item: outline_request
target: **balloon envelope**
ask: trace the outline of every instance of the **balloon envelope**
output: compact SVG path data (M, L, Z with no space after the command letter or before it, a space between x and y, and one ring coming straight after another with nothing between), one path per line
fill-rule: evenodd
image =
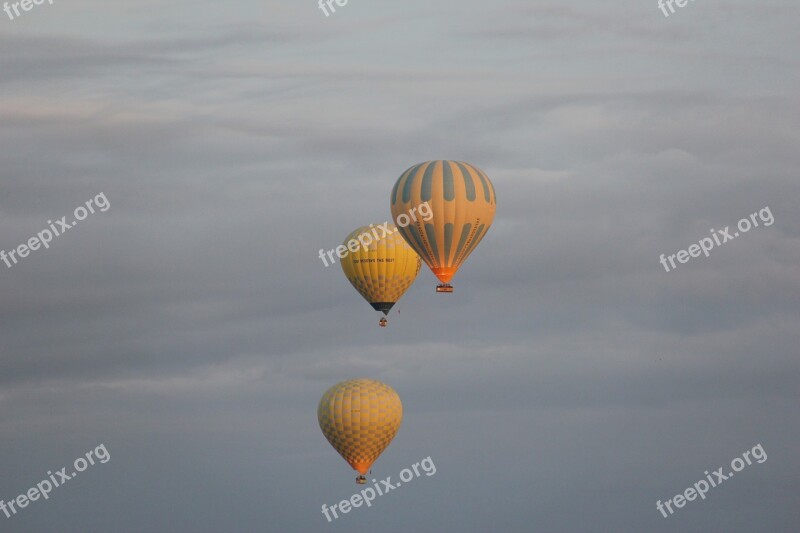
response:
M393 224L380 225L373 224L358 228L349 234L342 245L347 246L352 241L357 241L358 249L354 252L350 251L341 261L343 272L353 286L376 310L386 314L408 289L416 278L421 266L420 258L407 244ZM385 231L380 226L389 230L389 235L384 235ZM365 247L360 244L368 242L368 237L371 241Z
M393 218L402 236L443 283L447 283L483 238L491 225L495 214L496 202L494 187L484 172L469 163L446 160L438 160L420 163L409 168L397 180L391 194L390 205ZM420 217L420 206L425 212ZM409 216L413 208L415 216Z
M390 386L375 380L360 378L346 381L336 384L325 392L318 405L318 421L323 434L336 451L357 471L362 475L366 474L374 462L390 443L396 434L402 422L402 405L398 394Z

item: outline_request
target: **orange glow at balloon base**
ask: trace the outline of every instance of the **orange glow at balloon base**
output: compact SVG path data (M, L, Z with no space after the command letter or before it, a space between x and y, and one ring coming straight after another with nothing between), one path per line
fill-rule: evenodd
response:
M353 462L349 463L351 467L362 475L366 475L372 465L372 462Z
M448 267L436 267L431 269L434 274L443 284L447 284L451 280L455 274L457 270L456 268Z

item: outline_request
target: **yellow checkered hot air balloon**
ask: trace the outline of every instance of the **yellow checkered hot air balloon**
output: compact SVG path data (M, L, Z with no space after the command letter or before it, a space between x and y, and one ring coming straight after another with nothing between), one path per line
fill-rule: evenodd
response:
M336 451L360 474L355 480L361 484L366 482L365 474L369 471L373 463L392 441L402 423L402 404L399 396L390 386L375 380L363 378L349 380L336 384L325 392L318 405L318 421L323 434Z
M413 283L421 267L420 258L406 243L393 224L373 224L358 228L348 235L343 244L349 252L341 261L343 272L352 285L372 306L377 311L387 315L389 311ZM382 317L379 324L386 327L386 318Z
M437 292L452 292L452 286L448 283L463 263L485 235L492 223L496 207L496 199L493 185L484 172L472 165L464 162L444 160L420 163L409 168L399 177L391 193L390 205L393 218L405 240L426 263L442 283L437 288ZM424 203L433 215L424 217L417 215Z

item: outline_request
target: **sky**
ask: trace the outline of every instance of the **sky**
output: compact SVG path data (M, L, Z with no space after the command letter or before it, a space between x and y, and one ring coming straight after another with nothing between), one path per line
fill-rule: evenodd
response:
M794 2L693 1L666 17L656 2L413 0L380 3L351 0L326 17L314 1L53 0L11 19L0 11L0 249L8 253L101 193L109 204L0 273L0 497L6 503L102 445L109 456L9 517L0 512L0 530L12 532L331 532L357 529L390 532L798 531L800 527L800 385L800 215L798 211L800 151L800 7ZM498 195L494 225L454 279L454 294L435 294L436 279L425 266L384 329L336 265L324 267L318 250L335 248L355 227L391 220L388 194L408 166L431 159L467 160L487 173ZM384 381L402 397L405 418L396 438L372 468L379 481L429 457L437 473L420 477L328 523L321 509L355 495L354 473L327 443L316 422L317 401L330 385L359 376ZM665 517L656 507L760 444L766 456ZM710 251L666 271L661 259L766 209L771 219Z

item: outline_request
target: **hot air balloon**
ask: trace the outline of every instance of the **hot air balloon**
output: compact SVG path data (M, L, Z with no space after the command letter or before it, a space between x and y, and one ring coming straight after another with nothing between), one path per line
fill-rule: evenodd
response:
M393 218L406 242L412 247L442 283L437 286L437 292L453 292L449 282L466 259L486 234L493 220L496 207L495 191L491 182L484 172L472 165L464 162L445 160L422 162L409 168L397 180L391 194L390 205ZM426 221L414 211L426 203L432 214Z
M396 227L392 224L372 224L355 229L345 240L343 245L349 248L349 253L341 261L342 270L347 278L354 287L372 306L376 310L384 315L379 322L382 327L386 326L387 320L385 316L413 283L421 267L421 260L397 232Z
M399 396L390 386L375 380L362 378L349 380L336 384L325 392L318 405L318 421L323 434L332 446L359 475L356 479L357 484L367 483L365 475L370 469L372 465L394 438L402 422L402 404Z

